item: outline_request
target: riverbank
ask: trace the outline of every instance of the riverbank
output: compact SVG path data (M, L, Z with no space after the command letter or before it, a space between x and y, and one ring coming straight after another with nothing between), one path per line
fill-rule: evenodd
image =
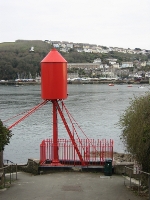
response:
M113 160L117 162L133 162L134 160L131 154L120 153L114 152L113 155Z
M110 84L112 83L117 85L118 83L118 85L125 84L149 84L149 80L145 79L147 80L133 81L135 80L92 80L86 81L80 80L68 81L68 84Z
M68 84L110 84L112 83L117 85L118 83L118 85L125 84L149 84L149 80L134 81L132 80L93 80L87 81L79 80L76 80L72 81L68 81ZM42 82L38 82L32 81L34 82L30 81L26 82L6 81L2 81L1 83L0 81L0 85L11 85L15 86L30 85L40 85L41 83Z
M31 85L39 85L42 83L38 82L33 81L35 82L23 82L9 81L2 81L4 82L0 82L0 85L12 86L10 85L15 86Z

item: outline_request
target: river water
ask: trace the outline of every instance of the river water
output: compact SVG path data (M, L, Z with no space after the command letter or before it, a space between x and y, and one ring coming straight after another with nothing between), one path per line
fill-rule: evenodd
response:
M109 86L106 84L84 84L86 85L68 84L68 98L64 102L69 111L88 138L99 139L114 139L114 151L120 152L124 152L124 147L119 138L121 131L117 125L116 125L122 113L129 105L129 103L134 96L139 96L145 94L150 88L149 84L143 88L139 88L137 84L127 88L127 85L121 85ZM4 155L4 159L13 161L15 163L27 163L28 158L32 158L39 159L40 155L40 144L43 139L51 138L53 129L52 124L52 106L51 102L49 102L23 121L11 129L13 134L14 134L11 139L10 144L5 147ZM3 122L11 117L29 110L43 101L41 98L41 90L40 85L31 85L29 86L21 86L17 87L11 86L0 86L0 118ZM58 116L58 130L59 138L68 138L68 135L61 121ZM7 126L11 126L19 117L10 120L4 123ZM80 138L85 138L85 136L80 135Z

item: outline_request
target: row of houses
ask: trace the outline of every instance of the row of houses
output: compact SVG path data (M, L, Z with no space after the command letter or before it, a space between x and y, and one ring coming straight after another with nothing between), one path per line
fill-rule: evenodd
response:
M135 66L140 69L142 67L144 67L148 65L150 66L150 60L141 62L142 61L135 60L137 61L131 62L122 62L121 64L117 63L117 59L106 59L108 60L108 64L104 64L102 63L100 58L96 58L98 59L95 59L93 63L68 63L68 69L74 68L87 69L101 69L105 68L106 69L110 67L116 69L120 69L133 68Z
M117 59L107 59L109 63L105 64L102 63L100 58L96 58L93 63L68 63L68 68L71 72L74 68L75 69L81 70L80 69L84 70L84 74L89 74L92 76L96 76L94 77L100 76L115 77L128 76L131 72L132 70L132 76L135 77L134 75L139 76L143 73L147 76L144 77L149 77L149 73L145 73L142 71L140 71L142 66L146 66L149 65L150 67L150 59L147 63L146 61L142 62L138 61L130 62L122 62L121 64L117 63Z
M64 41L57 41L45 40L45 42L52 44L55 48L59 48L60 51L65 52L69 52L69 50L74 48L77 52L95 53L109 53L110 51L114 51L123 53L136 54L150 54L150 50L142 49L138 48L132 49L128 48L128 49L116 47L108 47L94 44L84 43L76 43Z

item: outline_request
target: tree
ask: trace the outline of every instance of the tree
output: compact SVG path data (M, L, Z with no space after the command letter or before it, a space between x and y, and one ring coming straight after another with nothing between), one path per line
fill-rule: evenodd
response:
M0 168L4 167L3 166L3 152L5 145L8 145L10 141L10 139L12 136L12 132L4 126L1 120L0 121Z
M125 111L121 117L120 116L119 124L122 130L121 137L122 141L123 141L128 152L130 152L138 163L142 165L142 167L143 171L150 172L150 93L146 93L145 95L132 99L129 106Z

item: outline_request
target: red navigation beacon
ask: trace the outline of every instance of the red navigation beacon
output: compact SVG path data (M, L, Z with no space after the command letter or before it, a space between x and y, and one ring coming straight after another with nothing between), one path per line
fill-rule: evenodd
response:
M52 49L47 55L41 62L41 93L42 99L47 100L62 99L66 99L67 97L67 62L56 49Z
M57 114L57 109L58 111L57 105L59 100L66 99L67 97L67 62L56 49L52 49L47 55L41 62L41 95L44 100L48 100L52 102L53 106L53 159L51 165L53 166L57 166L61 165L58 154L58 133Z

